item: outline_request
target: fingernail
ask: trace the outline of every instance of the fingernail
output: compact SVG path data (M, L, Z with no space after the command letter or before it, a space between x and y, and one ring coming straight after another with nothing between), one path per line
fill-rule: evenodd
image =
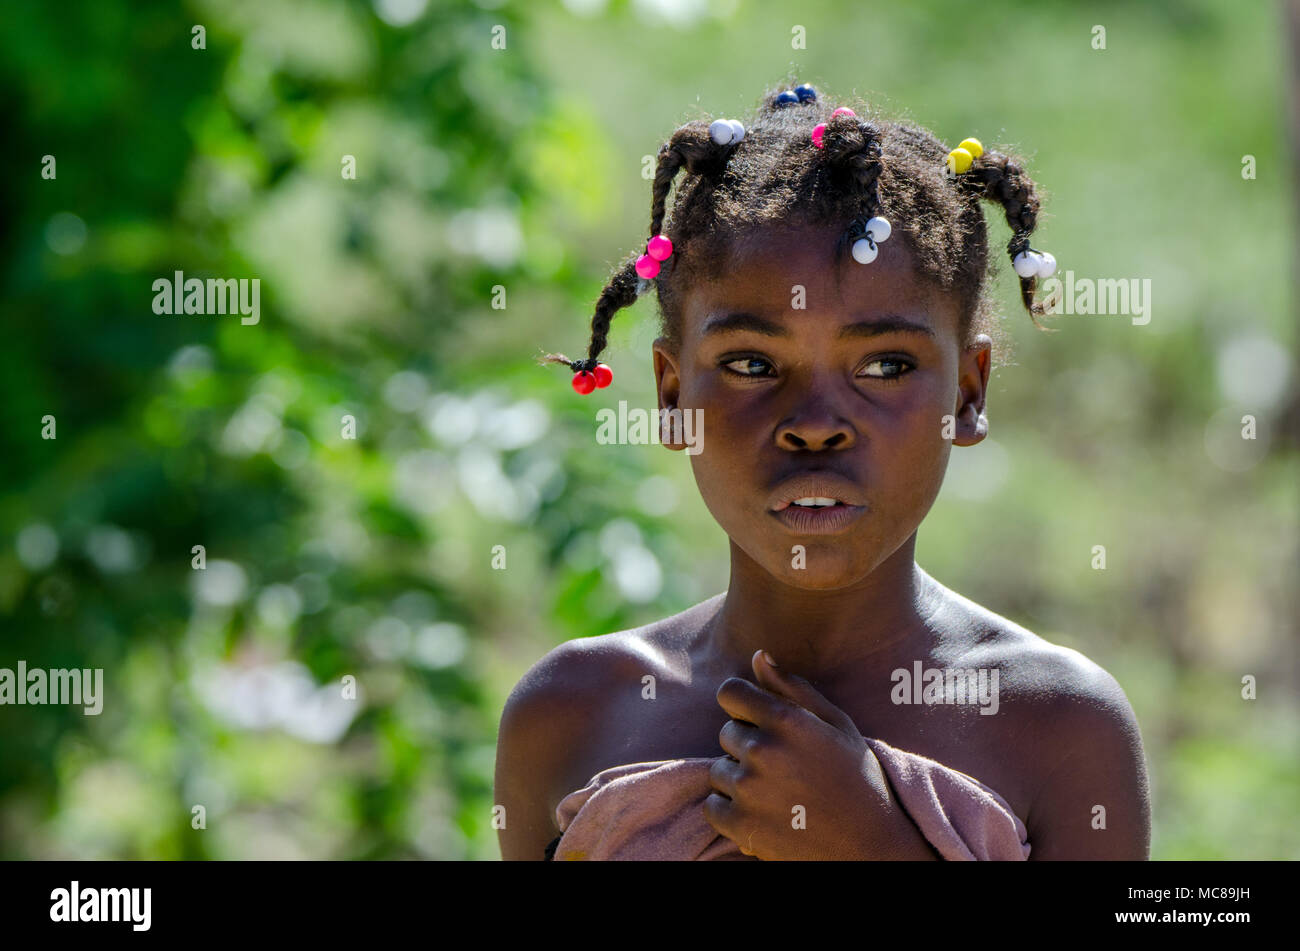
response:
M763 656L766 662L773 667L777 667L777 664L770 653L765 650L763 652Z

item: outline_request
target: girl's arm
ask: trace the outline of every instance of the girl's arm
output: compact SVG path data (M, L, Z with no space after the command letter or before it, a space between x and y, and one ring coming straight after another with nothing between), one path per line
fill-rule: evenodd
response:
M546 731L538 726L545 721L545 698L512 695L503 713L499 728L493 802L495 806L504 808L504 815L497 819L499 843L503 860L543 860L546 845L557 835L541 780L549 774L548 764L553 761L546 743Z
M555 808L562 797L572 790L563 786L571 781L571 764L591 730L589 701L604 683L600 656L580 639L559 645L537 662L514 687L504 709L499 726L493 803L504 808L504 826L497 831L503 860L544 861L547 845L560 834L555 822Z
M1110 673L1078 654L1070 684L1050 700L1042 715L1050 734L1038 749L1050 761L1026 822L1032 849L1029 860L1148 860L1150 837L1150 800L1143 748L1136 717L1123 691Z

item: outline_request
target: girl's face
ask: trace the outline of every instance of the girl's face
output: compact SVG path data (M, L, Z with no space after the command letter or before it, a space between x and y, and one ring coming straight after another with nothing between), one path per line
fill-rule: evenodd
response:
M739 549L776 579L799 588L837 589L862 581L914 534L940 491L952 442L970 446L982 440L987 428L983 413L991 340L980 334L971 349L959 347L957 301L918 279L900 234L880 245L877 260L864 266L847 257L837 282L831 256L839 229L796 228L753 237L716 280L699 282L684 295L681 352L672 354L662 337L653 346L660 409L700 410L699 453L690 456L697 485L711 513ZM845 504L819 512L795 506L776 512L792 496L834 498ZM791 484L804 476L812 483Z

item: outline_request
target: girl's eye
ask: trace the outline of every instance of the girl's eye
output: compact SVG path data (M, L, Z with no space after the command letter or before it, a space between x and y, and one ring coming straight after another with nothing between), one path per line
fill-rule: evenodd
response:
M867 369L874 367L882 367L883 371L863 374L866 376L886 382L899 382L905 375L913 370L914 366L907 361L899 358L887 357L873 361L867 365Z
M771 364L767 360L756 357L742 357L729 360L723 362L722 365L727 371L736 375L747 377L759 377L766 374L746 372L746 369L751 367L755 364L771 367ZM737 370L731 368L736 364L741 364L743 369Z
M868 370L874 367L881 367L879 371L865 373L861 375L884 382L898 382L908 373L916 368L907 359L888 357L875 360L866 366ZM772 368L771 363L765 359L754 356L723 360L721 365L729 372L738 376L753 378L762 378L773 374L761 372L762 367ZM757 365L760 372L750 372Z

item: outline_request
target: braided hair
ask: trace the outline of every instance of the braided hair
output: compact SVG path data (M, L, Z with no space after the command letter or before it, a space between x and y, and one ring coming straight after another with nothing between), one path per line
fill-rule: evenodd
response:
M866 104L828 101L812 90L795 99L784 85L769 90L741 140L720 144L711 137L708 119L682 124L659 149L652 190L649 236L664 234L675 249L653 282L660 308L661 334L674 349L681 345L683 292L698 280L721 276L729 259L742 248L745 236L770 225L834 225L843 229L834 254L838 265L874 215L886 216L909 249L920 275L959 300L959 340L966 345L980 332L998 336L985 286L991 271L981 198L1000 204L1013 232L1005 250L1011 258L1027 250L1041 209L1036 186L1013 155L986 149L961 176L946 175L944 162L950 149L924 127L871 115ZM562 354L547 353L540 363L564 363L576 371L592 371L605 347L613 314L635 302L651 283L637 274L638 249L617 266L596 302L586 360L572 360ZM1022 301L1036 327L1047 330L1034 318L1047 312L1035 298L1036 276L1019 278ZM664 228L668 192L682 169L669 225ZM821 149L809 142L813 127L825 122ZM833 111L847 105L856 115Z

